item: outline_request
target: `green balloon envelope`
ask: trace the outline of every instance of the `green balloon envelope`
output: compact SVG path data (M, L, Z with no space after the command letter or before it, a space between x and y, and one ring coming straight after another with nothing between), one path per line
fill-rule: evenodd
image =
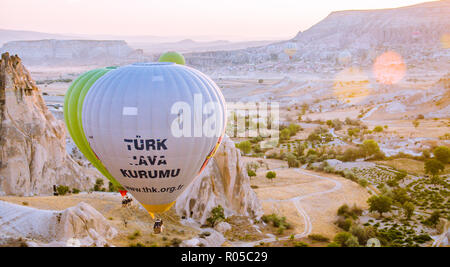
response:
M118 187L122 187L107 170L92 150L85 136L82 123L82 109L85 97L92 86L98 79L110 71L115 69L115 67L110 67L89 71L83 74L74 81L66 93L64 101L64 118L69 132L74 142L86 158L114 185Z
M184 65L186 64L184 56L179 53L175 52L167 52L160 56L159 60L157 61L162 62L172 62L180 65Z

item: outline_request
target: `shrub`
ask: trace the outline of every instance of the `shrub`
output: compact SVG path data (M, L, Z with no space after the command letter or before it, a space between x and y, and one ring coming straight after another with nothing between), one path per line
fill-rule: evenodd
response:
M368 183L368 181L364 179L359 179L358 182L362 187L367 187Z
M338 208L337 215L340 216L346 217L349 213L350 209L348 205L347 204L343 204L342 206Z
M142 235L141 234L139 230L136 230L132 233L134 234L129 235L128 238L130 240L134 240L138 237Z
M371 226L365 227L357 225L353 225L350 229L350 233L358 239L359 244L366 244L369 239L376 236L376 232Z
M351 233L347 232L341 232L337 234L336 235L333 240L333 241L341 246L345 247L346 245L345 243L352 237L353 237Z
M437 160L444 164L446 164L450 162L450 148L449 148L445 146L440 146L436 148L435 148L433 152L434 155Z
M434 211L429 218L427 218L424 222L425 225L431 226L433 227L437 225L440 219L440 212L438 211Z
M239 149L245 154L249 154L251 152L252 146L250 141L245 141L241 142L237 145L238 149Z
M80 190L76 188L73 188L72 191L73 194L79 194L80 192Z
M404 211L405 217L409 220L414 213L415 207L411 202L405 202L402 207Z
M129 247L145 247L145 245L139 242L135 244L130 244Z
M294 247L308 247L310 246L306 243L298 241L299 242L294 242Z
M373 131L378 133L383 132L384 129L383 126L377 126L375 127L374 127Z
M311 234L307 236L309 237L308 238L315 241L324 242L329 242L329 238L326 237L319 234Z
M58 193L58 195L63 196L61 195L65 195L70 192L69 188L68 186L58 185L56 189Z
M341 217L336 221L336 225L340 228L348 232L353 224L353 220L349 218L346 219Z
M274 179L275 177L276 179L276 172L272 171L270 171L266 173L266 178L270 180Z
M211 210L211 214L209 218L207 218L207 221L210 226L214 227L216 223L220 222L224 220L225 220L224 210L222 206L220 205L219 205Z
M372 156L377 154L381 151L377 142L371 139L364 141L361 147L361 153L366 156Z
M345 242L345 246L348 247L359 247L359 243L357 238L354 236L350 236Z
M171 241L171 245L174 247L179 247L180 243L181 245L182 240L178 238L173 238Z
M280 139L281 141L285 141L289 140L291 136L291 131L290 133L289 129L285 128L286 129L281 130L280 135Z
M338 243L334 242L332 242L328 244L327 247L341 247Z
M297 159L293 154L289 153L286 158L288 163L288 167L291 168L297 168L300 166L300 162Z
M290 229L290 224L286 222L286 217L279 217L279 216L275 214L271 214L269 215L263 215L261 219L262 219L263 222L267 223L271 223L273 226L278 228L277 231L278 234L282 234L283 233L285 229Z
M393 195L393 200L401 204L403 204L410 199L407 193L406 189L402 188L397 188L392 191Z
M255 171L249 169L248 171L247 169L248 175L249 177L253 177L257 175L256 174Z
M430 241L433 239L427 234L422 234L417 236L416 236L412 239L416 242L422 244L426 242Z
M437 175L438 174L445 169L445 166L439 161L435 159L430 159L425 162L424 170L425 168L425 173L429 173L433 175Z

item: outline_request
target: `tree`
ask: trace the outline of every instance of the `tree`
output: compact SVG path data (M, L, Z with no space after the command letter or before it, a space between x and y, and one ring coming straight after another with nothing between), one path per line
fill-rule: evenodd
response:
M287 128L283 129L280 133L280 138L282 141L289 140L291 136L291 133L289 129Z
M220 205L219 205L211 210L211 214L209 218L207 218L207 222L213 227L215 226L215 224L224 220L225 220L224 210L222 206Z
M409 220L414 213L415 207L411 202L405 202L402 207L406 218Z
M379 146L377 142L371 139L364 141L361 147L362 151L363 154L367 156L371 156L376 154L380 152L380 150Z
M445 169L445 166L439 161L435 159L430 159L425 162L425 168L424 166L425 172L425 173L429 173L435 176Z
M372 212L374 211L379 212L379 213L382 218L382 214L391 210L392 203L392 199L386 196L382 195L380 196L373 196L369 198L367 202L368 202L369 206L369 211Z
M407 172L403 170L400 170L400 171L396 173L396 178L394 178L398 181L402 181L407 175Z
M376 126L373 130L373 131L379 133L384 131L382 130L384 130L382 126Z
M409 197L407 193L406 189L402 188L398 188L394 189L392 193L393 193L393 200L401 204L403 204L409 200Z
M249 169L247 170L248 174L249 177L253 177L257 175L256 174L254 170Z
M435 148L433 152L435 158L444 164L446 164L450 162L450 148L449 148L445 146L440 146L436 148Z
M276 172L272 171L268 171L270 172L267 172L266 177L267 179L271 180L275 178L276 178Z
M245 154L249 154L251 151L252 146L250 141L243 141L238 144L238 148Z

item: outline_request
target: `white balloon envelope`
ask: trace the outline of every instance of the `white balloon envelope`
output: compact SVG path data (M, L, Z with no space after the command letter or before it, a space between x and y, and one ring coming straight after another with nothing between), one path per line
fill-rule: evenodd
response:
M94 83L85 98L82 110L82 120L83 130L91 148L110 174L143 205L151 214L168 210L179 196L204 168L219 146L224 134L226 121L226 104L220 90L214 82L201 72L186 66L169 63L140 63L119 68L106 74Z

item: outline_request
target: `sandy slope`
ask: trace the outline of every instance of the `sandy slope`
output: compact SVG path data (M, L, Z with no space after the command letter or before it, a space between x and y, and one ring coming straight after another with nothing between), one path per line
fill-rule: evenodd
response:
M21 205L25 205L43 210L48 210L49 214L54 210L63 210L76 205L81 202L85 202L93 207L98 211L109 221L110 225L117 229L119 233L111 242L114 246L128 246L139 242L147 246L163 246L171 244L173 238L188 239L197 235L198 231L190 227L185 226L181 224L179 219L172 210L160 216L165 222L165 231L163 235L156 235L152 234L153 221L145 210L144 210L136 203L129 208L122 208L120 194L116 193L103 193L97 192L92 194L82 193L75 195L62 196L58 197L52 196L30 197L16 197L12 196L4 197L0 197L1 200ZM140 233L137 237L132 237L136 230Z
M351 181L334 175L313 172L301 169L275 169L277 176L272 182L265 178L266 170L262 168L257 170L257 176L252 179L252 185L257 186L255 190L262 203L265 213L269 214L274 212L287 217L288 221L294 226L294 231L299 238L307 235L311 233L321 234L331 238L338 232L338 228L334 224L337 209L345 203L351 205L355 204L362 208L367 208L366 200L370 196L366 189ZM275 165L276 160L271 160L272 166ZM284 164L279 160L279 166Z

